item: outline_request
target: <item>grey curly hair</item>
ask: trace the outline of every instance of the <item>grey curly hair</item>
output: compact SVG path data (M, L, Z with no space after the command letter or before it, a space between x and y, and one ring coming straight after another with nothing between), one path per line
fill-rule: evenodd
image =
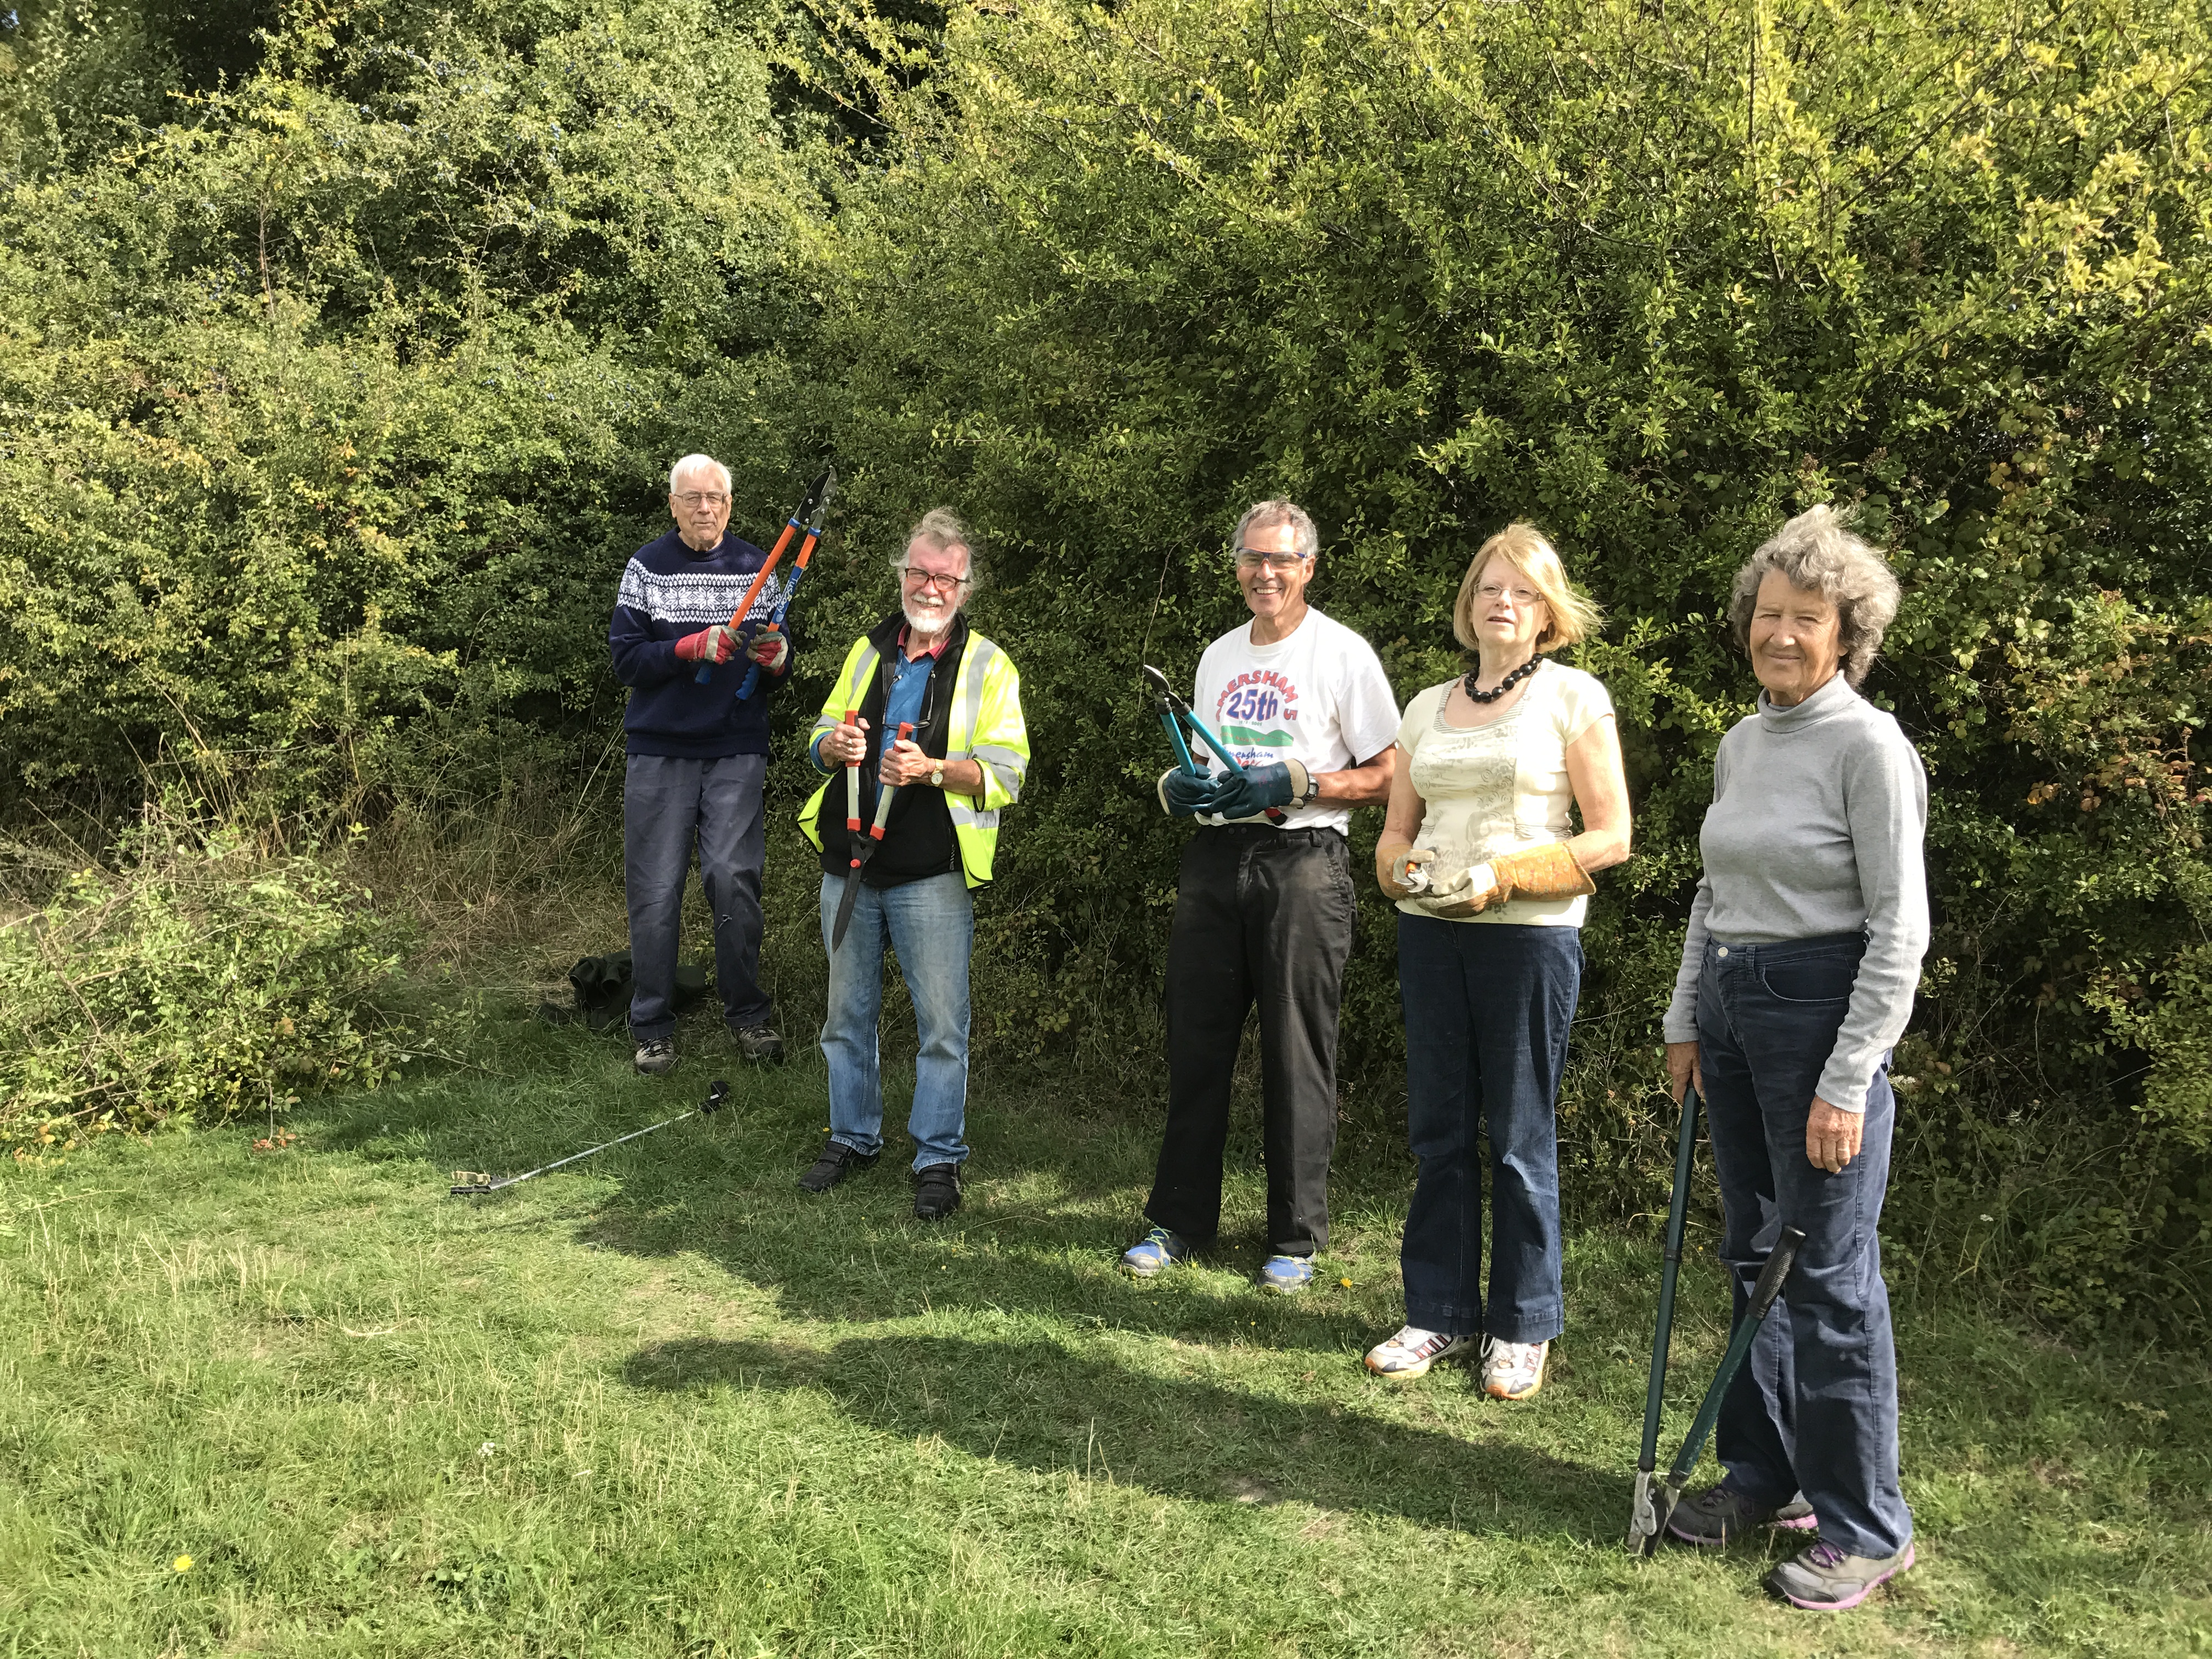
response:
M927 511L908 532L906 544L891 557L891 568L902 572L908 565L908 548L918 539L946 552L958 547L966 556L962 589L964 597L971 600L981 582L980 560L975 535L952 509L942 506Z
M1818 591L1838 607L1841 671L1850 687L1858 688L1873 665L1887 627L1895 618L1902 595L1899 582L1883 554L1853 532L1849 514L1820 504L1790 520L1752 555L1735 577L1728 614L1737 646L1748 653L1748 634L1761 581L1771 571L1797 588Z

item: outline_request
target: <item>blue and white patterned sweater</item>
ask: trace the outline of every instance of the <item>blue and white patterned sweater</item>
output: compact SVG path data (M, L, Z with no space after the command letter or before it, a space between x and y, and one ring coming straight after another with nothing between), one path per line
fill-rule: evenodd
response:
M698 664L678 659L674 641L716 623L728 623L744 590L766 556L762 550L730 534L708 555L693 552L674 528L633 555L623 574L608 633L614 673L633 690L625 717L628 753L707 759L769 752L769 701L782 676L763 673L753 696L741 702L735 696L750 663L744 656L713 666L708 684L696 684ZM755 595L747 618L757 626L765 622L790 581L787 565L781 565ZM787 675L798 647L795 639L782 667Z

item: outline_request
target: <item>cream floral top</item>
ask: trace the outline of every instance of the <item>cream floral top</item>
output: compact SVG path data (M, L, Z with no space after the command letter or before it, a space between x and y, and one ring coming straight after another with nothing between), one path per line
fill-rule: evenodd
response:
M1480 727L1462 729L1444 720L1450 681L1426 689L1413 698L1401 722L1397 744L1425 812L1414 847L1436 851L1439 872L1462 869L1527 847L1571 838L1573 798L1565 751L1597 720L1613 713L1603 684L1587 673L1547 659L1505 715ZM1455 921L1579 927L1584 918L1587 897L1551 901L1515 900ZM1399 900L1398 908L1409 915L1428 915L1411 900Z

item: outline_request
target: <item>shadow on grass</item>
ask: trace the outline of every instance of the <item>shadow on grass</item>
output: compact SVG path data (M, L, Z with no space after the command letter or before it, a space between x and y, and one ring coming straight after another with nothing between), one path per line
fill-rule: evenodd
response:
M975 1455L1047 1472L1105 1478L1180 1499L1261 1505L1290 1500L1338 1510L1402 1517L1419 1524L1596 1544L1617 1533L1621 1488L1617 1472L1589 1469L1501 1438L1471 1442L1437 1431L1371 1419L1334 1404L1287 1401L1198 1381L1147 1374L1046 1342L991 1342L937 1335L896 1334L850 1339L825 1350L766 1342L688 1339L649 1345L623 1363L623 1380L640 1389L679 1393L724 1386L744 1389L820 1390L857 1423L905 1441L932 1436Z
M489 1225L573 1225L579 1242L645 1259L694 1254L774 1294L792 1318L862 1322L907 1318L927 1307L1041 1311L1081 1323L1211 1342L1249 1338L1256 1318L1273 1344L1338 1355L1373 1340L1372 1317L1353 1315L1329 1289L1291 1304L1256 1296L1247 1282L1266 1253L1254 1212L1173 1284L1134 1287L1115 1269L1119 1252L1142 1227L1138 1211L1157 1144L1152 1118L1084 1110L1080 1102L1018 1098L983 1104L970 1127L978 1147L963 1210L944 1224L914 1221L902 1135L887 1144L883 1163L826 1195L803 1194L794 1181L821 1146L823 1069L803 1057L775 1072L753 1071L701 1042L673 1079L641 1079L629 1071L626 1047L569 1030L519 1034L489 1060L510 1075L422 1079L364 1099L326 1119L318 1143L377 1160L428 1161L440 1179L456 1168L515 1174L694 1108L718 1074L732 1082L730 1108L599 1154L556 1175L488 1198L461 1200ZM571 1176L592 1178L583 1216ZM1237 1176L1255 1196L1257 1171Z

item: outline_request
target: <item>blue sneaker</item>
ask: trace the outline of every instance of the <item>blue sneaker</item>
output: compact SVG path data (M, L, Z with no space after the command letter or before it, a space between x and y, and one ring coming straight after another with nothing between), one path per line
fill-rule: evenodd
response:
M1170 1267L1185 1261L1193 1252L1191 1245L1179 1235L1162 1226L1153 1225L1139 1241L1122 1254L1120 1265L1135 1279L1153 1278Z
M1302 1291L1309 1286L1315 1276L1311 1259L1278 1255L1270 1257L1260 1269L1256 1283L1265 1291L1285 1294Z

